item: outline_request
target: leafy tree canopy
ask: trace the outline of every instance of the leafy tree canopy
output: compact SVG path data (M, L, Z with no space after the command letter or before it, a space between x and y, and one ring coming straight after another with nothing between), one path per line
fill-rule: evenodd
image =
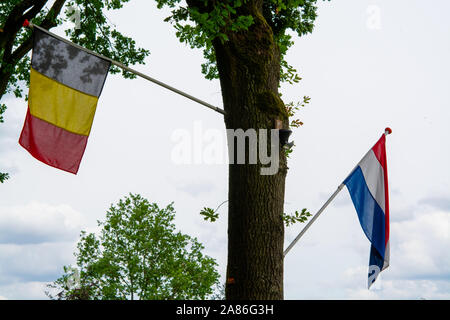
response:
M139 195L130 194L108 210L105 222L97 222L102 229L99 237L92 233L82 232L75 254L77 261L76 269L70 266L64 267L64 275L48 286L53 293L47 292L47 295L54 299L90 299L94 300L107 299L201 299L210 298L218 284L219 275L215 269L217 265L214 259L202 253L203 245L194 238L176 231L173 223L175 212L172 203L163 209Z
M292 83L300 80L294 68L284 59L288 49L293 43L289 30L301 36L312 32L317 14L316 0L267 0L261 1L239 0L225 0L221 1L211 0L186 0L187 6L181 4L182 0L156 0L159 9L165 6L172 8L171 15L165 19L175 25L176 35L180 41L188 44L193 48L203 48L203 53L206 61L202 66L202 71L208 79L218 78L218 75L213 47L213 41L217 39L224 42L228 40L230 33L248 30L254 23L256 17L247 12L248 2L262 3L263 9L263 17L272 29L274 38L279 47L281 56L281 81Z

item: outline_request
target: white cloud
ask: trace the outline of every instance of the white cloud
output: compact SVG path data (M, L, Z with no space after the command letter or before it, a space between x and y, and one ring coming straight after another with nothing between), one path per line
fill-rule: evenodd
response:
M206 194L211 192L214 191L215 185L214 181L208 180L202 180L200 181L187 181L178 183L176 187L178 191L179 190L188 194L193 197L196 197L202 194Z
M449 228L450 220L450 212L444 212L429 206L423 206L418 204L410 212L409 218L391 223L390 239L391 243L390 267L382 272L377 280L369 291L366 286L367 278L367 266L360 265L348 268L342 273L342 285L345 289L345 298L354 299L448 299L450 295L450 256L447 251L450 246Z
M420 199L417 204L409 206L408 215L397 221L391 222L391 253L390 267L382 272L369 291L367 287L368 259L370 244L362 232L353 207L333 203L290 253L285 261L285 280L286 298L291 299L425 299L446 299L450 290L450 255L447 250L450 246L449 231L450 213L428 205L420 205ZM291 238L289 229L287 229L287 238ZM304 226L294 226L300 231ZM349 197L344 193L340 197Z
M55 280L61 275L64 265L74 264L73 254L82 225L82 218L81 214L67 205L53 205L34 202L27 205L9 206L0 206L0 296L6 299L45 299L44 290L46 284Z
M27 205L9 206L0 206L0 243L13 243L18 244L50 242L55 241L66 241L73 240L78 236L81 229L82 215L68 205L51 205L34 202Z
M0 299L9 300L14 300L18 299L21 300L43 300L48 298L45 293L47 282L30 281L28 282L19 282L13 283L6 285L0 285Z
M62 273L64 265L72 264L74 260L73 253L75 246L75 242L63 242L61 243L51 243L24 245L16 245L6 244L0 245L0 284L6 284L18 281L54 281Z
M446 211L450 211L450 197L448 196L443 196L439 197L433 196L435 197L429 197L421 200L419 203L420 204L428 205L432 207Z
M376 290L369 290L360 288L358 289L347 289L346 292L348 298L353 299L413 299L411 300L420 299L450 299L450 281L413 280L386 280L381 282L380 289Z
M379 297L377 293L373 291L362 288L358 288L360 289L351 289L347 290L346 295L347 295L347 299L366 300L372 300L379 299Z
M432 276L435 277L443 277L447 276L450 281L450 256L447 249L450 248L450 232L449 228L450 222L450 212L422 210L419 210L416 214L414 219L398 222L391 223L391 255L392 275L398 277L415 277L424 278Z

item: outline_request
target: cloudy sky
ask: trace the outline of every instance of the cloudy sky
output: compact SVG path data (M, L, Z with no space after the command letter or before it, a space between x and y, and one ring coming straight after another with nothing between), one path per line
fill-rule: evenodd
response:
M305 207L315 213L389 125L394 131L387 139L391 225L391 266L385 270L372 288L367 291L367 269L370 244L361 229L347 190L342 191L285 259L285 299L450 299L450 169L449 129L450 109L450 37L449 2L444 0L429 2L406 0L350 0L319 3L319 13L314 34L298 39L288 55L289 62L298 69L303 79L298 85L282 87L283 99L287 102L309 95L312 103L298 113L305 126L294 130L295 150L290 160L286 189L285 210L290 213ZM97 219L104 219L107 208L130 192L139 193L162 206L175 201L177 228L197 238L206 245L205 251L219 262L219 271L224 274L226 266L227 207L220 208L220 219L214 223L205 222L198 213L204 206L215 207L227 199L227 164L207 156L210 150L225 145L224 123L221 115L142 79L125 80L111 74L107 79L99 104L87 148L77 176L46 166L33 158L17 144L27 107L26 102L8 96L3 99L9 107L0 128L0 171L10 172L10 180L0 186L0 299L45 299L44 286L61 275L63 266L74 262L73 253L80 230L95 231ZM138 70L220 107L222 107L219 81L206 81L199 70L203 54L178 42L171 26L163 21L169 12L157 10L153 1L133 1L122 10L108 15L121 31L134 37L139 45L152 51L145 65L137 66ZM175 150L180 143L179 132L187 134L191 142L192 161L177 162ZM304 226L299 224L286 228L286 247Z

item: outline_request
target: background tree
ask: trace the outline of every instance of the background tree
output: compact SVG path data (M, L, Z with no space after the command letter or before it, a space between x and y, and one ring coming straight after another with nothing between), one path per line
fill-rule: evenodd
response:
M97 222L102 228L100 238L92 233L88 234L83 231L75 253L77 260L77 267L65 266L63 275L48 287L57 294L47 293L49 297L56 299L186 299L205 299L212 296L214 289L219 287L218 283L219 275L215 269L217 265L214 259L202 254L203 246L194 238L175 231L174 221L175 213L172 203L165 208L159 208L156 203L151 203L139 195L131 194L108 209L105 222Z
M281 99L279 91L280 81L296 82L300 79L296 73L295 69L286 62L285 57L288 49L293 43L289 30L295 32L299 37L312 32L316 14L316 0L186 0L186 6L179 0L156 0L160 8L166 6L172 8L171 15L166 20L174 25L178 39L194 48L202 48L206 61L202 66L202 71L208 79L220 78L225 116L226 129L273 129L275 120L281 120L285 129L289 127L289 119L294 109L292 104L285 105ZM277 174L269 176L260 175L261 164L253 165L229 164L228 222L228 256L226 294L226 299L283 299L283 245L284 239L283 208L287 167L286 154L280 151L280 168ZM304 104L309 101L309 97L304 97ZM294 121L298 125L302 124L298 121Z
M87 48L127 65L139 63L143 63L145 57L149 55L149 51L136 47L135 41L119 32L109 21L106 16L106 11L120 9L128 0L1 0L0 5L0 102L4 95L11 92L18 98L24 97L23 88L28 86L29 82L30 58L28 54L32 47L31 30L22 27L24 20L27 19L37 25L49 30L74 18L74 13L78 11L80 15L79 28L72 28L65 30L66 35L74 42ZM3 115L7 107L4 103L0 103L0 123L3 122ZM8 175L0 172L0 183L7 179ZM112 66L110 72L115 73L119 72L118 67ZM123 75L128 78L134 78L132 74L124 72Z

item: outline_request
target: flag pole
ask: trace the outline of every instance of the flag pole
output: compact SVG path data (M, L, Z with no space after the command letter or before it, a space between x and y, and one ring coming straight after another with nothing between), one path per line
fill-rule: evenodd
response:
M43 28L32 23L25 19L24 25L25 27L36 28L62 41L67 44L68 44L95 56L108 61L112 64L124 70L132 73L138 76L154 83L198 103L224 115L225 115L225 111L204 101L171 86L138 71L128 67L121 63L85 48L63 38Z
M336 196L343 188L345 186L343 183L339 185L337 189L325 203L313 217L297 236L285 250L283 254L283 257L287 256L286 255L299 240L309 228L331 202ZM384 132L385 136L392 133L392 130L388 127L386 127Z
M287 256L286 255L299 240L304 234L320 215L336 196L343 188L345 184L340 184L337 189L325 203L313 217L297 236L286 249L283 254L283 257Z

